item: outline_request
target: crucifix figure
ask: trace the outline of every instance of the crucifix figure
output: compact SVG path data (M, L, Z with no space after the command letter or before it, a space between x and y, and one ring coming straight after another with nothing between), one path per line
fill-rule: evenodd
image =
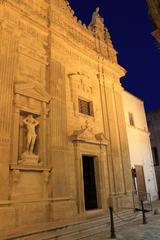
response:
M33 152L34 147L37 135L35 131L36 126L40 124L39 123L31 114L27 116L23 121L27 128L27 147L26 145L27 150L31 155Z

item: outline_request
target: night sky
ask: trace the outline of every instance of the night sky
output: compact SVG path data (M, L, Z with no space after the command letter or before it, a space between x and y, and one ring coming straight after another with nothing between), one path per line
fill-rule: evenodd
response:
M114 47L118 52L118 60L120 65L124 67L128 71L125 77L121 79L121 81L126 90L132 93L144 101L146 111L153 110L160 107L160 50L158 50L156 41L154 39L151 35L151 33L154 28L150 18L145 0L133 0L135 1L127 0L118 1L116 0L69 0L70 4L72 8L75 12L76 16L88 25L91 19L92 13L98 5L100 8L100 15L105 19L105 24L110 32Z

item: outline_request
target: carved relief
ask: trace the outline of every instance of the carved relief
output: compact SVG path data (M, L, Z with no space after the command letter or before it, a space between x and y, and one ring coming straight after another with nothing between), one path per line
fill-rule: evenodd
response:
M78 112L79 112L78 107L78 98L79 96L87 98L92 101L94 89L92 85L91 86L89 77L84 74L80 74L78 71L77 73L69 74L68 75L70 82L71 100L73 103L73 107L75 116L77 116Z
M93 129L89 127L89 122L87 121L85 121L85 124L81 126L81 129L77 130L74 131L71 137L71 139L72 141L77 140L85 140L83 141L87 140L85 141L89 140L93 140L91 141L95 140L95 135L94 137Z
M94 129L90 127L90 123L87 121L85 121L85 124L81 126L81 129L77 130L74 131L70 138L72 142L79 141L95 144L100 145L98 144L107 145L109 144L109 140L105 137L104 133L100 133L94 134L93 130Z
M13 170L12 171L12 182L13 180L12 185L12 193L11 194L13 199L15 197L16 193L17 186L20 180L21 174L19 169L15 169Z
M37 18L41 18L41 21L46 21L47 19L47 10L48 4L43 0L39 0L38 2L35 0L29 0L31 1L25 0L16 0L12 1L14 5L15 5L22 10L26 12L30 15L32 15L32 17Z

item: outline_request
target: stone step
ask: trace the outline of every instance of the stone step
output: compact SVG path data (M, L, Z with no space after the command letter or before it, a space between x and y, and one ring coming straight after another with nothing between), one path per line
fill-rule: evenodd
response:
M108 215L104 216L101 216L83 220L73 224L69 224L64 226L46 228L39 230L39 229L21 234L16 234L13 236L9 236L5 238L2 239L7 240L12 240L16 239L23 240L71 240L86 239L91 236L101 232L103 231L110 230L110 219ZM123 225L128 222L133 221L141 217L141 213L137 213L137 214L133 213L133 210L128 210L114 214L114 218L115 226L119 226Z

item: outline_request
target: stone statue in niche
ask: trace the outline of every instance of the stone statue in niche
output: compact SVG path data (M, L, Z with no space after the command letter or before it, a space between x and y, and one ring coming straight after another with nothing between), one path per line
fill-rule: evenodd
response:
M40 124L39 123L35 118L34 119L32 115L28 115L23 121L27 128L27 143L26 148L29 154L32 154L33 152L34 147L37 135L35 131L36 126Z
M25 118L24 117L23 122L26 127L27 131L26 140L26 151L22 153L21 159L20 163L27 164L38 164L39 157L35 154L34 153L34 149L37 136L36 132L36 128L39 124L39 122L34 118L32 114L30 114Z

